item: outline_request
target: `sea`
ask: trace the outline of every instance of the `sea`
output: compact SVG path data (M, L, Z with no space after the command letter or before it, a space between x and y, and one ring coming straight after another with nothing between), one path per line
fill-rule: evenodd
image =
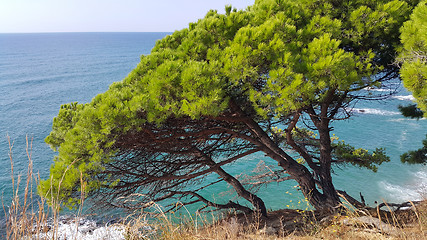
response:
M57 115L61 104L73 102L86 103L98 94L106 91L111 83L122 80L138 64L141 55L149 54L156 41L169 33L40 33L18 34L0 34L0 188L3 206L10 206L13 194L12 177L12 161L15 185L19 174L25 180L30 155L33 163L33 171L42 179L47 178L55 154L43 140L50 132L53 118ZM427 133L427 119L416 120L405 118L398 112L398 106L412 103L413 96L402 87L398 78L391 84L399 91L389 98L381 101L358 102L352 110L354 114L351 118L333 123L334 134L346 142L355 146L372 150L379 147L385 148L392 161L381 165L376 173L368 170L350 166L342 166L335 169L333 174L334 184L338 188L357 198L361 193L368 204L372 206L383 201L398 203L410 200L419 200L427 198L427 167L423 165L410 165L401 163L399 156L407 151L420 148ZM289 207L305 208L301 195L296 189L295 182L271 185L261 188L259 194L266 202L267 207L272 210ZM261 161L270 162L261 155L255 155L233 165L232 172L236 175L250 171ZM212 191L211 195L229 191L226 185ZM371 89L365 91L387 91L389 89ZM4 214L0 214L0 223L4 224Z

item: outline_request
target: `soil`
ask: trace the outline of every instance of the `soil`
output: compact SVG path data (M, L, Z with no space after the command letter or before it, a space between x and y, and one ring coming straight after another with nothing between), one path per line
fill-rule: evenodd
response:
M290 235L297 236L304 236L316 234L323 229L337 225L344 226L352 231L367 230L376 233L380 233L390 235L398 234L403 226L410 226L414 224L418 224L420 220L420 216L427 207L427 202L421 202L419 206L402 210L390 211L391 209L383 210L375 208L366 208L361 210L351 211L345 211L333 214L329 213L324 213L317 211L306 211L295 209L285 209L269 212L267 217L261 217L256 214L238 214L230 216L223 220L223 223L229 224L237 224L244 227L246 232L256 232L269 235L282 236L286 236ZM419 209L424 209L420 214Z

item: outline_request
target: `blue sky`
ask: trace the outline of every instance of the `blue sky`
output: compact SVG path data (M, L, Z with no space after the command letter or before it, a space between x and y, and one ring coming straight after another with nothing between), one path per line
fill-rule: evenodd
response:
M0 33L57 32L170 32L187 27L189 22L194 22L203 17L209 9L216 9L220 12L224 12L224 6L230 4L239 9L244 9L248 6L253 4L255 0L135 0L0 0Z

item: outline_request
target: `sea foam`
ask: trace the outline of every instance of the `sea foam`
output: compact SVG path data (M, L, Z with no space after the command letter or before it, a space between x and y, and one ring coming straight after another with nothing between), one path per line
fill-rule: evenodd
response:
M390 111L378 109L368 108L354 108L350 111L353 113L362 114L381 115L389 116L394 115L400 115L400 113L396 111Z
M85 218L74 218L65 216L61 216L56 225L52 220L44 227L50 230L44 233L35 234L35 237L42 239L52 239L54 238L60 240L74 239L85 240L96 240L100 239L119 240L123 240L127 239L127 226L123 224L105 224L99 225L93 220ZM139 229L145 233L144 236L145 237L154 233L154 230L147 225L144 229Z
M395 89L387 88L376 88L368 87L363 90L365 90L369 91L382 92L393 92L394 90Z
M422 170L411 174L413 178L408 182L400 184L393 184L385 180L379 182L379 188L385 192L386 201L392 201L390 202L400 203L408 201L418 201L426 199L427 187L427 171Z
M412 96L414 95L395 95L397 96L393 96L392 98L404 101L413 101L416 99Z

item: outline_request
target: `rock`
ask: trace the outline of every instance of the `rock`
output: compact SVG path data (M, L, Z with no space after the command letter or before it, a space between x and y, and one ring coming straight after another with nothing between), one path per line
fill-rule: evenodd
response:
M381 232L384 233L392 235L395 235L399 232L396 228L389 224L387 224L376 218L368 216L360 216L362 217L348 218L342 220L342 224L347 225L365 225L368 227L375 228Z
M272 235L277 235L278 231L276 228L269 226L267 227L266 225L265 227L261 229L257 232L259 232L259 234Z

